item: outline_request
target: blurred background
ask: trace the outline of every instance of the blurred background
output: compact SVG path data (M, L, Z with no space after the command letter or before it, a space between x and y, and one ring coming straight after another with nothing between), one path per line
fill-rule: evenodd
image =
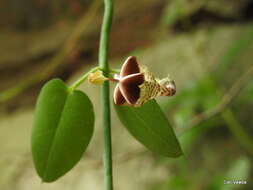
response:
M128 134L117 118L113 109L112 118L112 128L115 190L253 190L253 184L253 79L253 1L249 0L131 0L126 1L115 0L115 12L110 45L110 67L119 68L128 55L135 55L141 64L146 64L160 79L170 74L177 84L177 94L173 97L158 98L159 103L173 125L185 154L184 156L176 159L158 157L147 150ZM103 188L102 147L102 135L99 87L85 83L79 88L86 92L94 103L96 114L96 123L94 136L84 157L72 171L52 184L42 184L33 167L30 149L30 138L35 102L42 85L48 80L58 77L70 84L91 68L97 65L97 55L103 7L102 0L11 0L0 2L0 190L69 190L99 190ZM241 180L248 182L244 185L224 185L224 180ZM116 86L112 84L112 90Z

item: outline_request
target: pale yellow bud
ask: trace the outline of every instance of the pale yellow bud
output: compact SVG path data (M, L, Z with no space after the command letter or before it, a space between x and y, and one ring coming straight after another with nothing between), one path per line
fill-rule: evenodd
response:
M90 73L88 77L88 81L93 84L98 85L103 84L104 81L109 80L103 75L102 71L99 70L93 73Z

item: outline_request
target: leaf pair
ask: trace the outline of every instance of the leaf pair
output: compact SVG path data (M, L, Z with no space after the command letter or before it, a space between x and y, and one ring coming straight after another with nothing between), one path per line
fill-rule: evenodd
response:
M44 182L52 182L66 173L80 160L92 137L94 125L94 114L92 104L87 96L83 92L76 90L69 92L65 84L61 80L55 79L47 83L42 89L37 102L36 108L35 119L32 134L32 152L35 165L38 174Z
M44 182L50 182L54 181L65 174L74 167L81 158L89 143L93 134L94 122L94 113L92 104L88 97L83 92L76 90L70 91L61 80L55 79L48 82L42 89L37 102L36 108L35 119L32 134L32 151L35 167L38 174ZM115 105L115 108L121 121L127 129L136 139L153 152L168 157L177 157L182 154L181 149L173 130L166 117L155 100L150 100L140 107L119 106Z

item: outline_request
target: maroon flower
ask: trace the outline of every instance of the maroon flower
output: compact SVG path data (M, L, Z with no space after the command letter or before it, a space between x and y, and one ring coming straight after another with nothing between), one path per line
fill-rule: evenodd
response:
M174 81L167 77L161 80L155 78L153 74L144 66L139 64L134 56L130 56L124 63L120 71L120 75L115 78L119 81L116 87L114 93L114 101L116 105L128 105L137 107L142 105L146 102L156 97L161 96L173 96L176 91L176 87Z
M139 86L144 83L144 74L140 72L140 68L135 57L134 56L130 56L124 63L121 69L121 71L119 77L119 82L116 87L114 93L114 101L116 105L122 105L124 104L135 105L138 100L140 97L140 88Z

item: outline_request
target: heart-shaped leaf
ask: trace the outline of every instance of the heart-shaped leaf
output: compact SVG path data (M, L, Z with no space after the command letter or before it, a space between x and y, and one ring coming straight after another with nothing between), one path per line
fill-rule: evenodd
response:
M155 153L165 156L170 157L179 157L182 153L181 148L172 128L163 112L160 107L155 100L151 100L144 104L143 106L139 107L119 106L115 105L116 111L120 119L123 124L127 129L136 139L150 150Z
M94 115L92 103L89 99L83 92L76 90L70 92L64 83L60 79L55 79L50 81L42 88L36 105L36 109L33 129L32 134L32 151L35 167L38 174L44 182L51 182L57 179L73 168L76 163L80 160L92 137L94 125Z

